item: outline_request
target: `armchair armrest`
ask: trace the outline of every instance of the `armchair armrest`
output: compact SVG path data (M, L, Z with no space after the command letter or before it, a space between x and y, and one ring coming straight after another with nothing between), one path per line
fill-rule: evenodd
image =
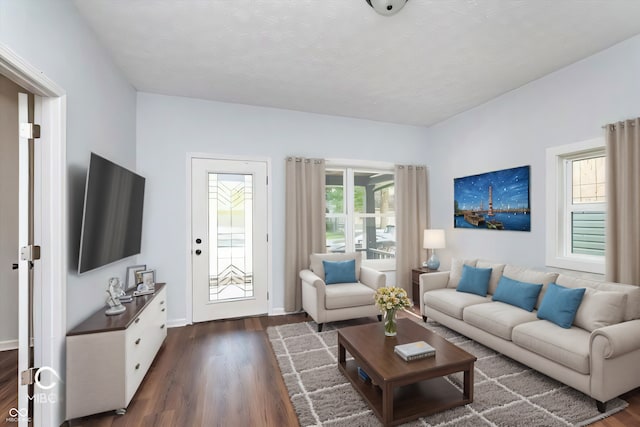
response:
M303 309L311 314L314 319L318 322L324 322L320 317L324 307L325 301L325 297L326 283L317 275L309 269L305 269L300 271L299 275L303 283L302 284L303 289L302 293L303 305ZM309 289L307 285L315 289L315 294L312 292L305 292Z
M360 270L360 282L366 285L375 290L386 285L386 275L383 273L368 267L363 266Z
M305 269L300 271L299 275L302 281L306 282L313 286L317 288L326 286L325 282L317 275L309 269Z
M640 320L632 320L608 326L594 330L591 334L590 339L590 351L594 350L594 341L599 343L599 347L603 348L603 354L606 359L614 358L623 355L632 351L640 349Z

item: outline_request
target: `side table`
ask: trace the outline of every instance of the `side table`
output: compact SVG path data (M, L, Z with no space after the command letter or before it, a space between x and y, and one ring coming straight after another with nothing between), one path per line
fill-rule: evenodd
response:
M419 267L412 269L412 297L414 305L418 306L421 302L420 300L419 291L420 275L426 273L431 273L439 270L432 270L425 267Z

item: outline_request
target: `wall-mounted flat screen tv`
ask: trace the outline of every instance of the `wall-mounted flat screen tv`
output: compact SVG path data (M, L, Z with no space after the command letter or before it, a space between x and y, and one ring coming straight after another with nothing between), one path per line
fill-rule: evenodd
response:
M87 174L82 225L78 270L80 274L93 270L124 258L141 253L141 240L145 178L92 152Z

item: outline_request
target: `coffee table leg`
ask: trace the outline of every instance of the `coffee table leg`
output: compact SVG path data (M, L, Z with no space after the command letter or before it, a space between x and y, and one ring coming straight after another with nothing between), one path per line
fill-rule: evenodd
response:
M384 426L391 425L394 416L393 411L393 389L392 384L388 382L383 385L382 390L382 415Z
M346 350L344 346L340 340L338 340L338 363L344 366L346 362Z
M473 401L474 369L474 365L475 364L471 363L470 367L464 371L464 398Z

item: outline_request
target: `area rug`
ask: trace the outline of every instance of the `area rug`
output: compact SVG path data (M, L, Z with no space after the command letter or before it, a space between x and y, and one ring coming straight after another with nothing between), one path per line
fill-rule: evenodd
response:
M430 321L422 326L430 329L477 357L474 379L475 383L473 403L416 420L403 426L467 426L471 427L486 426L584 426L624 409L629 404L619 398L608 402L607 413L600 414L593 399L459 334L437 323ZM301 426L336 426L365 427L382 425L337 367L337 329L354 324L342 322L326 324L324 332L318 333L315 322L308 322L269 327L267 333ZM449 376L447 380L460 389L462 385L462 373Z

